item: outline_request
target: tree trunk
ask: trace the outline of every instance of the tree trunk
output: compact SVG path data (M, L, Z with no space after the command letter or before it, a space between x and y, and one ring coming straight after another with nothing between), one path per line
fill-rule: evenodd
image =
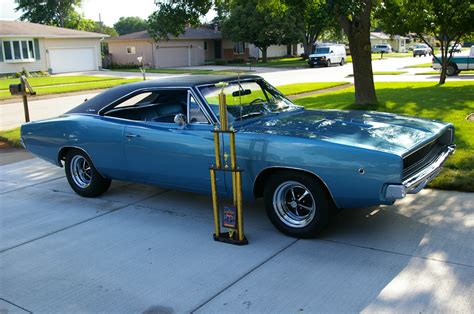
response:
M267 49L268 47L266 46L261 48L262 54L262 62L265 63L267 62Z
M309 56L312 52L312 50L313 44L308 42L309 43L304 43L304 49L305 59L309 57Z
M348 38L351 52L355 87L355 103L358 105L367 105L376 104L377 100L374 83L371 59L370 27L371 7L372 3L371 0L360 0L365 6L350 19L346 15L337 14L337 18Z
M354 75L355 95L355 103L358 105L368 105L377 103L377 99L374 85L371 55L371 48L370 41L367 37L367 42L361 39L358 39L358 35L352 36L348 34L350 50L351 50L353 71Z
M449 41L446 42L443 34L443 38L440 38L441 58L441 70L439 82L439 86L445 84L447 75L447 66L448 64L447 59L447 55L449 43Z

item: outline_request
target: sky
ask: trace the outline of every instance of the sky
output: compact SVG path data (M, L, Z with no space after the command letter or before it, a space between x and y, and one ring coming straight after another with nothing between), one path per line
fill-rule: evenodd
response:
M86 18L98 21L100 16L105 25L111 26L118 21L119 18L123 16L137 16L146 19L156 8L155 1L153 0L103 0L83 0L82 7L80 10ZM16 6L14 0L0 0L0 20L17 20L22 13L13 11ZM213 19L214 13L210 12L204 19L209 21Z

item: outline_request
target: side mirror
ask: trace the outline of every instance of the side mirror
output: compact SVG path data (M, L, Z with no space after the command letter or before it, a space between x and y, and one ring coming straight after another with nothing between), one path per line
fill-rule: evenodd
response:
M332 54L335 52L332 50L329 52Z
M182 126L186 125L186 116L183 114L179 114L175 115L174 119L174 123L181 127L184 127Z

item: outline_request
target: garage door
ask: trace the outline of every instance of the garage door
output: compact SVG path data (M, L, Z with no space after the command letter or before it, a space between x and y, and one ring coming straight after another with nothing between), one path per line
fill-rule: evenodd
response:
M95 51L95 48L48 48L50 64L53 73L58 73L71 72L82 71L97 70Z
M157 50L156 61L155 63L157 67L169 67L184 66L188 66L188 47L159 47Z

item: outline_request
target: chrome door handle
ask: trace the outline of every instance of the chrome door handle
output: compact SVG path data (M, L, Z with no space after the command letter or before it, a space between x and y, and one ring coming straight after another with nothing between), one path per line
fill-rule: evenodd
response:
M137 134L129 134L131 133L124 135L130 140L132 138L136 138L141 136Z

